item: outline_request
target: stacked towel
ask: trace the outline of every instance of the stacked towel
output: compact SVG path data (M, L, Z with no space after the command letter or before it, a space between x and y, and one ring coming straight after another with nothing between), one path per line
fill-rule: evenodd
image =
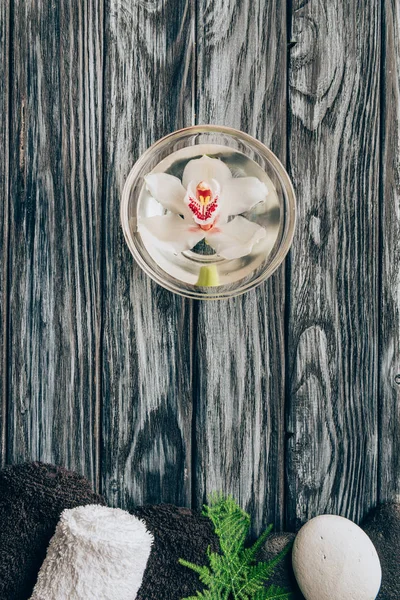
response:
M153 539L143 522L123 510L94 505L88 505L63 512L55 533L52 539L31 600L135 600L149 556Z
M62 468L38 463L30 463L6 467L0 473L0 600L25 600L30 597L40 568L44 560L49 542L54 533L61 514L64 509L89 504L104 504L103 498L94 493L89 482L81 476Z
M189 509L166 505L144 506L131 511L134 516L118 509L103 508L104 500L93 492L90 483L82 477L65 469L39 463L31 463L7 468L0 472L0 600L26 600L31 597L33 588L37 581L31 600L135 600L180 600L203 589L197 574L177 563L180 557L200 565L208 564L207 547L218 552L219 545L210 520ZM286 533L271 537L259 558L273 558L288 540ZM289 556L280 566L270 583L282 583L293 589ZM150 552L152 539L143 522L154 536L153 546ZM46 559L46 550L53 535Z

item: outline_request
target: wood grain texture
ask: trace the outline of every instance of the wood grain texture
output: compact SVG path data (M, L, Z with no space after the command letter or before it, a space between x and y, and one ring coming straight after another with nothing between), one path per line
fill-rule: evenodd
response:
M110 503L126 508L146 502L174 502L178 504L191 504L191 437L192 433L191 384L191 303L169 293L152 282L136 265L123 238L118 216L122 190L127 176L135 161L145 149L160 137L184 125L192 124L192 83L193 17L190 0L109 0L106 12L106 36L107 52L105 77L106 121L105 132L104 233L105 255L104 259L103 414L103 492Z
M7 348L8 312L8 247L9 225L9 82L10 34L10 2L7 0L0 3L0 135L0 199L0 257L0 331L1 351L0 358L1 362L0 375L0 465L4 466L6 455L7 368L8 358Z
M197 339L195 359L196 448L196 474L195 501L200 506L210 492L219 491L232 494L252 515L255 534L272 521L279 528L283 518L284 393L284 298L285 294L284 271L282 267L268 282L242 297L227 301L198 303L196 321ZM241 129L255 136L273 149L281 159L285 160L286 122L286 16L284 2L249 1L221 3L213 0L201 0L198 4L198 67L197 88L198 120Z
M400 4L394 0L387 0L384 3L383 28L382 101L382 203L381 240L382 260L380 346L379 350L380 362L379 382L380 400L380 419L379 440L380 444L379 483L379 501L391 500L400 501L400 207L400 50L399 46L400 34Z
M90 477L112 505L128 508L148 501L200 506L213 489L231 493L252 515L255 533L269 522L292 530L317 513L332 512L359 521L377 501L400 500L400 94L400 6L398 1L292 0L291 54L287 65L287 3L280 0L73 0L66 2L39 0L0 0L0 338L2 342L0 378L0 463L39 459L69 466ZM247 131L271 147L284 162L286 156L298 199L299 218L290 261L257 290L226 302L192 303L159 288L137 267L124 241L119 222L119 203L127 174L137 158L157 138L192 122L195 111L197 121L231 126Z
M378 434L378 327L378 231L380 44L380 3L320 1L293 2L292 38L295 43L290 55L289 94L291 114L289 139L290 169L298 197L299 217L291 259L288 347L290 382L287 421L289 436L287 451L287 523L292 529L315 515L327 512L341 514L358 522L377 500Z
M96 354L99 341L99 286L101 203L101 171L102 27L103 19L101 2L90 0L56 3L43 0L14 0L12 140L10 284L9 441L9 462L37 459L62 464L80 471L95 481L97 468L96 461Z

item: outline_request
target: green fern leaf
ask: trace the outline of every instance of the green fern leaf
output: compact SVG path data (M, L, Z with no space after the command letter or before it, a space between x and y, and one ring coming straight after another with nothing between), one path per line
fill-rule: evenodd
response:
M197 592L197 596L192 596L182 599L183 600L228 600L228 597L222 595L218 593L209 591L210 590L206 590L203 592Z
M207 516L212 522L216 533L219 539L222 552L226 555L237 554L242 550L250 528L250 516L238 506L232 497L223 498L220 494L211 495L208 505L204 506L203 515Z
M274 569L269 563L259 563L256 565L250 565L246 571L243 583L237 590L236 593L237 598L241 600L245 600L248 596L252 597L259 591L263 589L265 580L266 582L272 574Z
M258 553L272 529L271 525L250 548L245 548L245 542L250 529L250 516L240 508L231 497L225 498L220 494L214 494L209 501L209 505L204 506L203 514L211 520L220 543L221 553L212 552L209 547L207 551L209 566L199 566L183 559L179 560L180 564L195 571L199 576L200 581L208 588L194 596L182 600L287 600L291 598L291 594L275 586L265 587L265 583L273 572L277 564L289 550L291 545L287 546L279 555L269 562L261 562L254 564Z
M277 586L271 586L260 591L254 596L253 600L292 600L292 593L288 592Z
M184 566L194 571L199 575L200 581L206 585L210 585L213 581L213 577L209 568L205 566L199 566L192 563L183 559L179 559L179 563Z

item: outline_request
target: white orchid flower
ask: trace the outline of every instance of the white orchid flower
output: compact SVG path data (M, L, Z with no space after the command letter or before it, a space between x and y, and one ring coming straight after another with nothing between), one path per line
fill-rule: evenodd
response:
M190 160L184 170L182 180L166 173L153 173L145 177L146 186L153 197L167 210L168 214L142 218L138 221L138 230L142 236L149 236L155 245L178 253L191 249L204 238L220 257L228 259L240 258L250 253L254 245L267 236L265 229L241 216L237 216L251 209L260 202L264 201L268 193L267 186L255 177L233 177L229 168L220 160L204 156L199 159ZM231 216L235 216L231 221L227 218Z

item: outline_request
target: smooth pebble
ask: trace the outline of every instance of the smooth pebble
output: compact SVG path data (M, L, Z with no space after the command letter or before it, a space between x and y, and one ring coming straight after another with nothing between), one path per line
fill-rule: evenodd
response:
M323 515L310 520L299 532L294 543L292 557L293 570L300 588L306 600L375 600L379 590L382 576L380 562L374 546L369 537L355 524L351 521L342 517L331 515Z

